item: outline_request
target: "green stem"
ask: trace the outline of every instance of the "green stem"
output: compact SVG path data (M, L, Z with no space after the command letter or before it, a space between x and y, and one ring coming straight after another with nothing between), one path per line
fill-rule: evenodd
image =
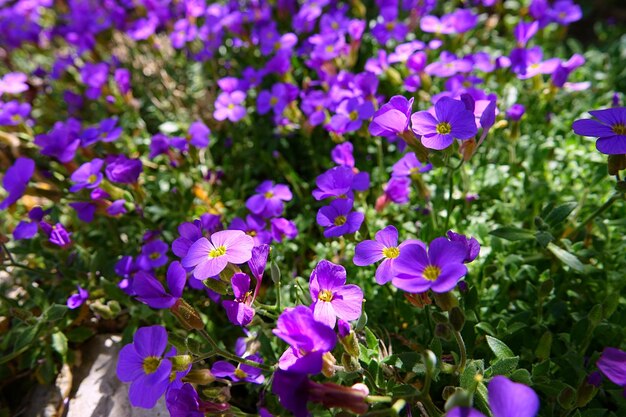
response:
M453 209L453 195L454 181L454 177L455 169L450 172L448 187L448 191L449 191L447 204L445 224L444 233L448 230L451 213ZM461 163L459 166L460 167Z
M577 230L584 228L588 224L595 218L610 208L613 203L622 198L622 193L614 193L609 200L606 201L603 205L598 208L593 212L578 226Z
M208 333L204 328L198 331L209 343L211 345L212 351L207 354L209 356L197 358L197 360L205 359L212 356L217 355L221 356L225 358L239 363L244 364L258 368L268 372L273 371L272 367L256 362L246 359L242 358L220 348L212 337Z
M460 361L458 365L456 371L460 374L464 371L466 364L467 358L466 347L464 341L460 332L458 331L454 331L454 336L459 348L460 357Z

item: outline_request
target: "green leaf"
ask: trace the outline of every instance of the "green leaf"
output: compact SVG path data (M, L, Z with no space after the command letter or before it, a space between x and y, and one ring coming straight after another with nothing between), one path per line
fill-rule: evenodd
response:
M271 274L271 278L274 283L277 284L280 282L281 278L281 274L280 270L274 261L271 261L270 270Z
M52 334L52 347L62 358L64 362L66 362L68 349L68 339L63 332L56 332Z
M577 272L583 272L584 266L576 256L552 243L548 243L547 249L551 251L559 260Z
M81 343L85 341L95 334L94 330L84 327L77 327L67 331L66 335L69 341L76 343Z
M460 386L468 391L472 391L477 383L475 379L476 375L484 373L484 364L483 360L470 360L467 365L460 377Z
M535 235L532 231L515 227L510 226L506 226L492 231L491 230L490 234L505 240L511 241L530 240L535 239Z
M496 360L486 371L486 376L489 377L496 375L508 375L516 369L519 362L519 356L513 356L515 357L504 358Z
M421 355L415 352L405 352L403 353L391 355L385 358L382 362L389 365L402 370L406 372L413 372L421 375L425 374L425 366L421 362Z
M372 331L367 327L364 328L365 332L366 342L369 349L377 349L378 345L378 340Z
M44 320L51 321L55 321L61 319L67 313L68 307L64 305L58 304L54 304L45 311L44 316Z
M549 232L541 231L535 235L537 241L541 246L545 248L550 242L554 240L554 237Z
M512 350L504 343L498 339L490 336L486 336L487 342L490 348L495 355L498 359L511 358L515 356Z
M564 221L571 213L577 206L577 202L570 202L559 206L555 208L546 216L545 221L548 224L553 227Z
M509 377L512 381L522 383L526 385L532 385L532 379L529 371L525 369L518 369L511 373Z
M495 335L496 331L490 323L485 322L481 322L477 324L474 327L480 330L489 335Z

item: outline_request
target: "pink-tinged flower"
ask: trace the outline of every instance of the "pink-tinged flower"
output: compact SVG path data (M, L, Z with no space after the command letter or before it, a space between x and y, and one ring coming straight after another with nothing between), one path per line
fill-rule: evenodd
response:
M432 168L432 164L429 163L425 164L421 163L417 158L414 152L410 152L405 155L393 165L392 170L392 176L401 177L408 177L420 173L424 173L430 171Z
M75 309L79 307L84 304L89 297L89 292L85 289L84 289L77 285L78 293L70 296L67 301L67 305L69 309Z
M353 146L351 142L345 142L335 146L331 152L331 157L336 164L340 165L344 165L353 168L355 167L355 161L353 155Z
M0 203L0 210L4 210L16 202L20 198L22 197L35 170L35 163L32 159L24 157L19 157L11 167L7 169L2 180L3 186L9 195Z
M221 121L227 119L233 122L241 120L246 114L246 110L244 106L246 95L244 92L238 90L229 93L225 92L220 93L215 103L215 110L213 114L216 120Z
M410 293L421 293L430 290L439 293L444 293L453 289L461 278L467 274L467 268L464 263L468 253L466 246L462 243L450 241L444 237L439 237L432 241L428 247L421 241L404 247L400 256L396 259L395 264L397 275L392 280L392 284L398 288Z
M4 93L9 94L19 94L24 92L28 90L27 78L26 74L18 72L12 72L4 75L0 80L0 96Z
M297 228L294 222L285 218L274 218L270 220L271 235L273 239L278 242L282 242L284 238L291 239L295 238L298 234Z
M235 382L244 381L256 384L260 384L264 382L265 378L262 374L262 370L257 367L245 364L240 364L236 366L226 361L216 361L211 368L211 372L214 376L222 378L228 378ZM238 342L244 338L239 338L234 351L236 356L258 363L263 363L263 359L258 354L246 354L246 344Z
M393 226L388 226L376 233L375 240L366 240L361 242L356 246L353 261L356 266L367 266L382 260L375 273L376 282L382 285L390 281L396 275L395 262L404 247L410 244L414 244L419 241L410 239L398 245L398 230Z
M227 315L231 323L240 326L245 326L249 324L255 315L255 310L251 305L253 301L252 291L250 291L250 277L244 273L237 273L232 276L231 283L235 300L224 300L222 304L226 310Z
M259 185L255 190L256 194L250 197L246 202L246 206L253 214L260 215L266 218L280 216L284 209L284 201L290 201L292 198L292 194L288 186L284 184L278 184L274 185L273 181L267 180Z
M204 237L202 237L193 243L189 249L187 254L182 260L183 267L188 268L193 268L193 276L197 279L202 280L219 275L226 267L229 262L235 264L241 264L247 262L252 257L251 252L254 245L253 239L242 231L236 230L224 230L212 234L210 240Z
M282 312L277 321L277 326L273 333L290 345L279 360L279 369L300 373L318 374L322 369L323 355L333 349L337 341L337 336L332 328L315 320L312 310L303 305L292 308L287 308Z
M463 102L447 97L442 97L434 106L434 115L427 111L422 111L414 113L411 118L413 131L418 135L422 136L421 141L424 146L431 149L440 150L444 149L451 145L455 139L466 140L475 136L477 132L476 122L473 113L467 110Z
M589 111L590 114L599 120L587 119L580 119L575 121L572 126L575 133L579 135L586 136L597 137L596 146L597 150L604 154L626 154L626 107L617 107L608 109Z
M624 394L626 397L626 352L622 351L622 350L610 347L605 347L597 363L597 365L601 372L612 382L625 388Z
M351 284L346 285L346 272L344 267L330 262L326 260L321 260L312 272L310 278L310 292L313 302L311 306L315 320L334 328L337 318L348 321L356 320L361 316L363 297L363 291L357 285Z

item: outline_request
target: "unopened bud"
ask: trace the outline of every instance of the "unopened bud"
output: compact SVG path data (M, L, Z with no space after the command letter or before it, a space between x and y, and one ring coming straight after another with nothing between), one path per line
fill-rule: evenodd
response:
M323 375L324 375L329 378L333 377L335 375L335 371L336 359L330 352L326 352L323 356L322 371Z
M227 289L228 287L226 283L220 280L210 278L202 281L204 285L204 286L217 293L221 295L226 295L227 293Z
M176 301L176 303L169 309L177 318L185 328L189 330L193 329L197 329L199 330L204 328L204 324L198 312L194 308L181 298Z
M177 372L186 371L189 367L192 364L193 360L192 356L188 355L178 355L167 358L172 362L172 370Z
M116 316L122 311L121 307L118 301L114 300L112 300L108 302L107 305L112 313L113 314Z
M434 332L435 336L439 338L443 339L447 341L451 340L451 336L452 336L449 325L444 323L438 323L435 327Z
M465 318L463 311L458 307L454 307L450 310L449 315L449 319L452 326L456 331L460 331L462 330L464 326Z
M598 388L588 382L586 377L582 382L578 389L577 394L576 407L581 408L586 406L595 396L598 390Z
M356 335L352 330L347 336L343 338L339 338L340 342L344 348L347 353L351 356L359 358L360 354L360 348L357 340Z
M427 374L432 374L436 367L437 363L437 358L435 354L430 350L425 350L422 356L423 356L424 363L426 367L426 370Z
M194 383L200 385L207 385L215 381L215 377L209 369L194 369L189 372L183 379L183 383L184 382Z
M468 408L472 406L472 398L470 394L465 390L461 388L457 388L451 396L447 400L444 406L444 410L448 411L456 407Z
M454 307L458 306L459 304L457 299L452 292L448 292L444 293L434 293L434 298L436 303L442 310L446 311L450 311Z
M446 315L442 313L437 311L434 311L431 316L435 323L447 323L448 321L448 317L444 316Z
M442 397L445 401L446 400L452 396L455 392L456 391L456 387L452 386L445 386L442 393Z
M573 408L577 400L577 392L571 387L567 386L561 390L557 397L557 401L560 406L567 410Z
M342 356L341 361L344 368L346 372L355 372L360 370L361 368L360 364L357 358L348 354L349 353L343 353Z
M617 154L613 155L608 155L608 171L609 175L618 175L620 170L626 169L626 155L622 154Z
M222 403L230 401L231 397L230 388L228 385L223 387L210 387L201 391L205 396L214 401Z

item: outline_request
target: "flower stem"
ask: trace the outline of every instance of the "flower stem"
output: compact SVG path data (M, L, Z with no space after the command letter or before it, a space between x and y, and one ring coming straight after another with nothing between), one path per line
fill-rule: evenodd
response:
M273 371L273 367L268 366L263 364L240 357L231 353L220 348L212 337L208 333L205 329L198 330L202 336L208 341L211 346L212 350L211 352L207 353L207 356L202 356L198 359L205 359L212 356L217 355L221 356L225 358L239 363L244 364L255 367L268 372Z
M616 192L601 206L593 212L578 226L577 231L585 227L595 218L610 208L613 203L622 198L622 193Z
M460 332L455 330L454 332L454 336L459 348L460 357L460 361L457 367L456 371L460 374L464 371L466 364L467 358L466 347Z

